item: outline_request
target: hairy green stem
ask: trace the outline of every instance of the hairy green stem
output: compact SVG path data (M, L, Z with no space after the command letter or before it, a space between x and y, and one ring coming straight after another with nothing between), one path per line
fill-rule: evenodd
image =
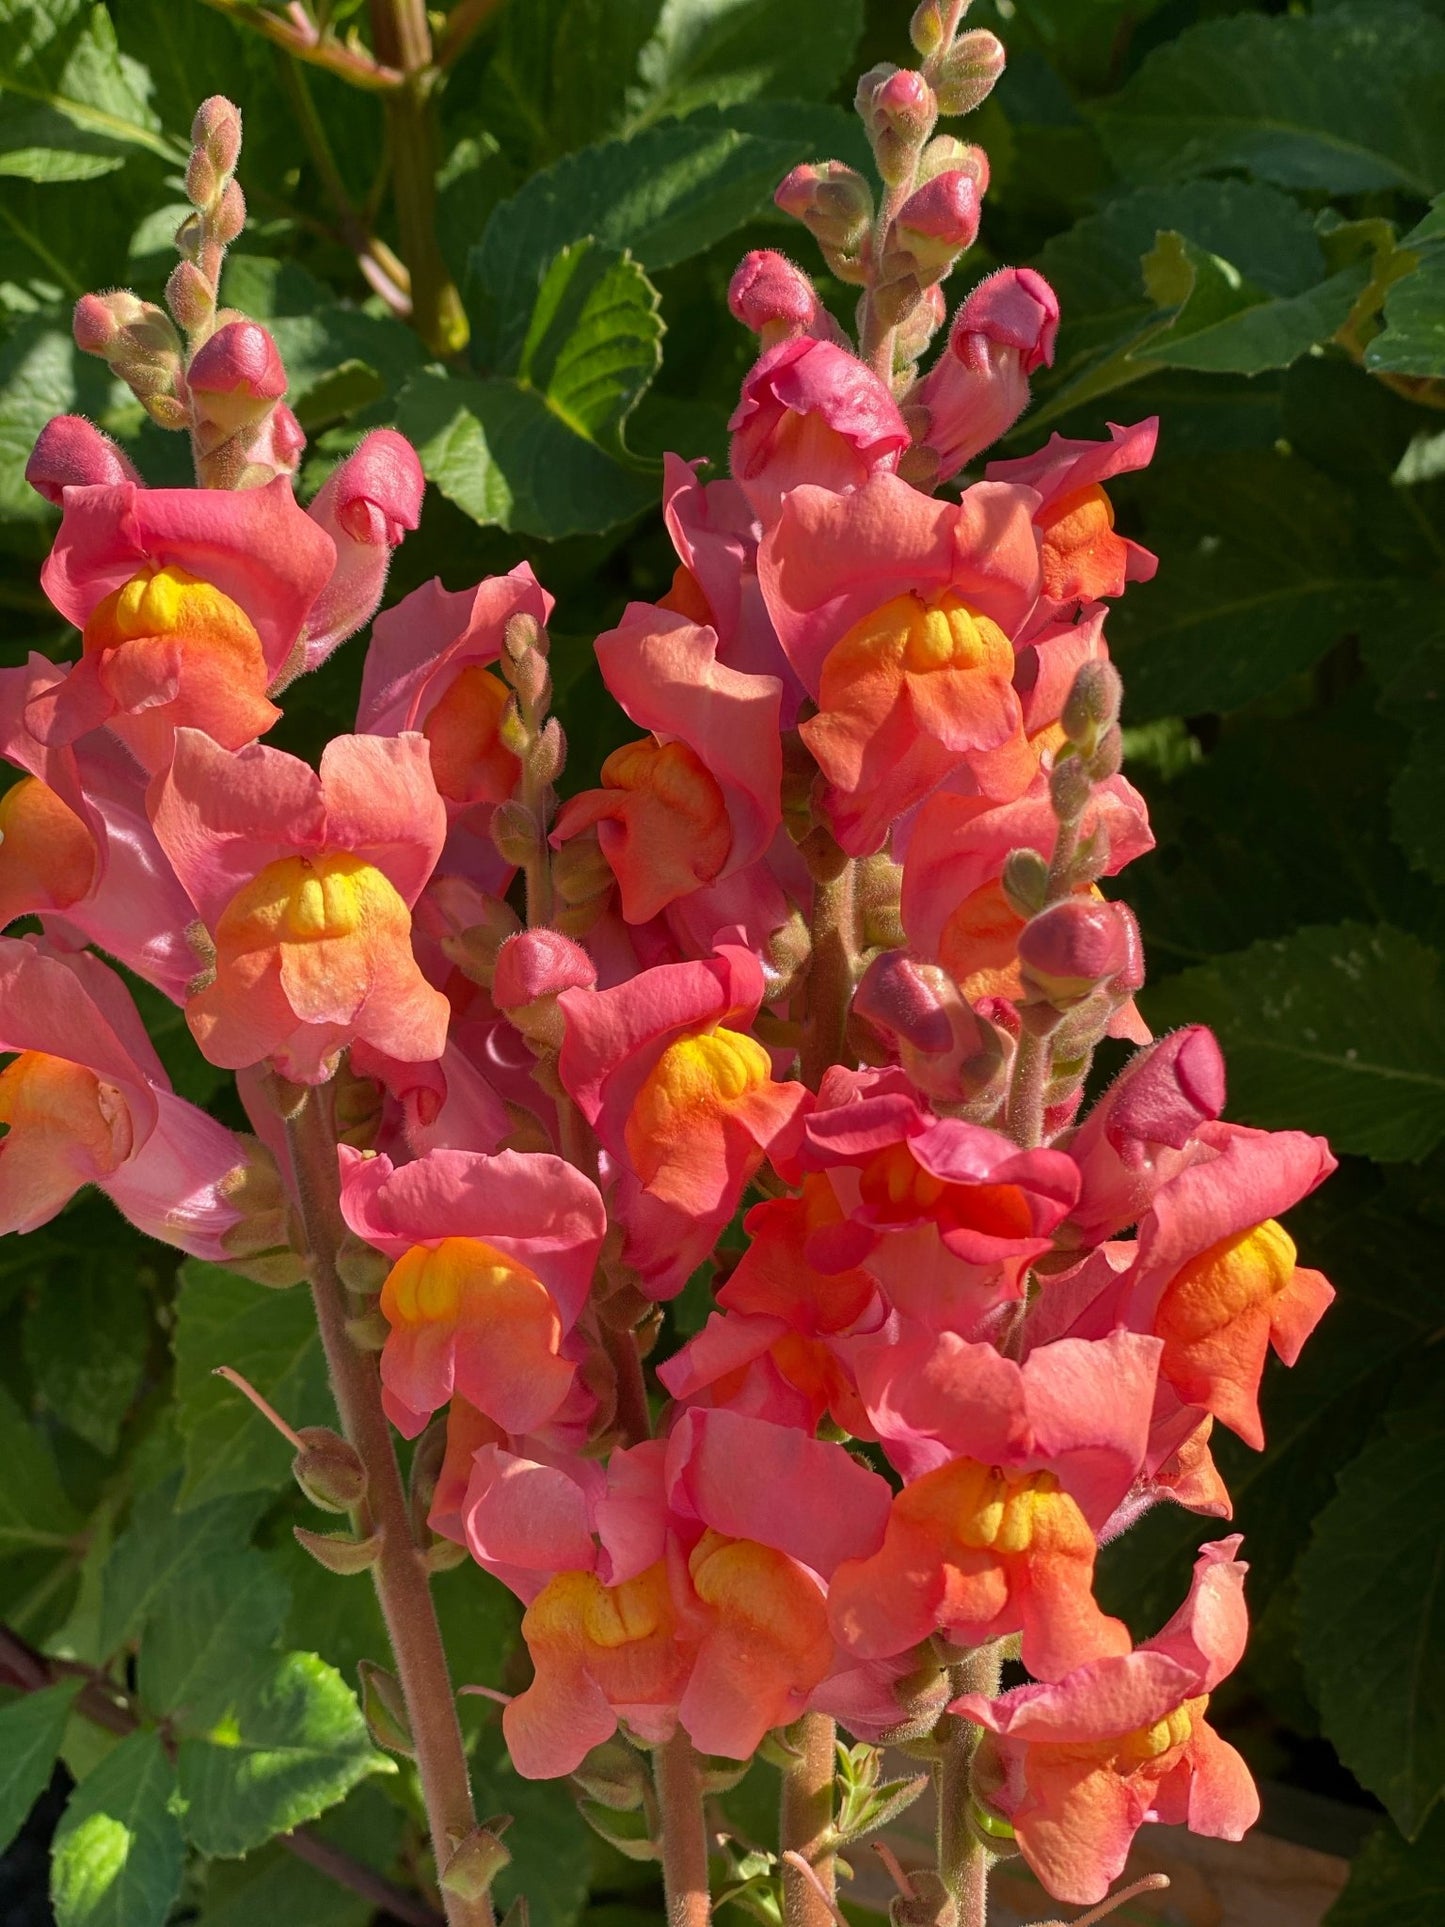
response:
M660 1816L668 1927L707 1927L711 1914L707 1845L700 1764L686 1732L681 1729L654 1753L654 1773Z
M285 1126L309 1257L313 1300L334 1397L344 1433L366 1467L368 1486L361 1527L380 1538L380 1551L371 1569L407 1710L438 1872L444 1869L457 1845L475 1829L476 1819L456 1705L422 1551L415 1543L390 1429L382 1407L380 1378L375 1357L358 1349L348 1331L345 1289L336 1266L342 1232L335 1138L326 1090L312 1089ZM491 1927L493 1916L489 1898L471 1901L443 1893L448 1927Z
M952 1927L987 1927L987 1886L992 1856L970 1824L972 1766L982 1730L972 1722L949 1714L943 1724L944 1751L934 1772L937 1801L937 1861L939 1874L953 1906ZM1001 1672L1000 1646L996 1643L975 1650L951 1669L954 1693L978 1692L993 1698L999 1691Z
M798 1868L784 1863L782 1877L785 1927L835 1927L830 1901L836 1893L836 1866L829 1844L833 1826L836 1761L836 1725L832 1718L820 1713L809 1713L799 1722L796 1756L783 1771L780 1817L780 1850L797 1852L814 1870L822 1892Z
M412 324L434 354L451 355L465 346L469 330L461 299L443 258L437 232L436 176L438 163L435 93L437 77L425 0L371 0L370 15L377 59L403 72L403 84L385 96L400 251L411 278Z
M811 956L806 983L807 1019L801 1053L802 1081L816 1091L827 1068L843 1060L847 1018L854 986L856 934L855 864L848 859L833 876L815 878L811 936Z

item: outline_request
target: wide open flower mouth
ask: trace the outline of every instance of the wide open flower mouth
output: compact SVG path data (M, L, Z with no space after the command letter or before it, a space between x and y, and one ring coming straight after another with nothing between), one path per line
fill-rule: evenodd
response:
M974 1232L1001 1240L1031 1240L1037 1233L1027 1194L1018 1185L990 1183L965 1184L941 1178L926 1170L904 1142L878 1152L860 1172L860 1200L872 1224L900 1227L933 1222L945 1236L948 1232Z

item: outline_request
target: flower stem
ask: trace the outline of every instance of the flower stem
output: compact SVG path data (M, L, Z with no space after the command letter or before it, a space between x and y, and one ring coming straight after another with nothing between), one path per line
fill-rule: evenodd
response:
M780 1849L797 1853L814 1870L818 1884L808 1880L800 1869L784 1863L782 1882L785 1927L835 1927L832 1904L836 1891L835 1861L828 1844L833 1829L836 1764L836 1723L828 1716L812 1712L801 1719L795 1759L783 1771L780 1816Z
M801 1054L801 1079L816 1091L827 1068L843 1060L847 1018L854 986L856 928L855 864L835 852L840 861L819 866L834 873L821 876L814 872L814 897L811 927L811 956L806 983L807 1020Z
M476 1820L456 1706L422 1552L412 1536L406 1497L381 1399L380 1378L374 1356L358 1349L348 1333L345 1291L335 1263L342 1234L334 1132L325 1091L312 1088L285 1127L308 1251L314 1304L334 1396L344 1435L363 1460L369 1481L361 1530L380 1534L380 1552L371 1570L406 1705L438 1872L444 1869L457 1845L475 1829ZM448 1927L491 1927L492 1909L488 1897L471 1901L444 1894Z
M668 1927L707 1927L711 1914L707 1847L700 1766L687 1734L681 1729L654 1753L654 1773L660 1813Z
M402 71L403 83L385 96L400 251L410 274L413 325L434 354L452 355L465 346L469 332L465 311L442 254L437 232L436 172L438 167L435 95L437 77L425 0L371 0L370 17L378 60Z
M987 1881L993 1857L969 1824L971 1772L981 1733L977 1724L949 1714L943 1724L944 1751L935 1771L937 1802L937 1861L939 1875L953 1903L952 1927L987 1927ZM998 1693L1001 1673L1000 1649L996 1643L975 1650L951 1670L955 1693L978 1692L992 1697Z

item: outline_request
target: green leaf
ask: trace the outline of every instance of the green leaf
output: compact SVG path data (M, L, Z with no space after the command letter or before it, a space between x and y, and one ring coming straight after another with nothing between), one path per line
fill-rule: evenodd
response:
M98 1765L74 1794L57 1829L52 1858L51 1896L57 1927L161 1927L181 1887L185 1850L173 1807L177 1779L156 1732L140 1731L126 1738Z
M22 318L0 348L0 517L36 522L54 521L55 511L24 479L24 468L38 435L55 414L71 412L99 413L110 385L106 371L94 359L80 355L68 332L47 315ZM0 194L0 229L5 225L8 194Z
M1141 999L1149 1021L1157 1028L1202 1021L1216 1030L1229 1065L1231 1109L1249 1124L1319 1130L1337 1150L1358 1152L1386 1162L1423 1158L1445 1134L1445 1009L1440 1000L1437 954L1412 937L1386 926L1343 925L1302 929L1286 939L1266 941L1174 977Z
M1338 1494L1316 1520L1312 1543L1300 1565L1301 1656L1313 1686L1325 1731L1354 1775L1382 1800L1407 1838L1415 1837L1445 1786L1445 1483L1439 1475L1445 1448L1445 1413L1433 1385L1389 1412L1382 1430L1340 1477Z
M207 1869L200 1927L255 1927L270 1920L284 1927L368 1927L376 1917L375 1903L355 1895L278 1844L247 1855L243 1861L213 1862ZM403 1814L371 1783L363 1783L345 1801L308 1830L368 1867L384 1872L395 1858L403 1826Z
M1156 579L1135 585L1111 614L1111 636L1127 692L1128 720L1236 709L1273 690L1314 663L1347 633L1374 624L1395 627L1395 585L1377 575L1380 565L1360 544L1356 503L1341 485L1292 453L1260 451L1175 463L1148 478L1142 538L1161 558Z
M276 1643L290 1604L289 1590L281 1573L258 1552L240 1546L213 1559L204 1570L191 1576L184 1589L172 1587L163 1596L147 1627L139 1662L139 1690L146 1707L169 1716L180 1730L200 1730L215 1724L232 1700L238 1679L260 1663Z
M275 317L270 326L288 374L288 403L310 428L395 395L409 376L422 366L426 355L414 331L394 319L332 305L318 309ZM358 384L358 373L370 378Z
M545 277L551 273L558 252L591 235L608 250L629 250L643 270L656 271L698 254L741 225L768 202L780 178L806 151L806 136L765 137L737 130L715 113L708 113L574 154L533 177L494 212L468 262L467 301L482 334L493 342L493 361L504 370L514 367Z
M550 267L532 310L514 377L459 381L429 370L413 378L398 400L398 425L416 447L428 477L476 522L549 538L608 529L656 501L657 479L628 467L624 431L627 416L661 362L657 295L636 262L592 241L562 250Z
M1437 197L1427 218L1400 243L1405 250L1420 250L1418 266L1391 284L1384 299L1384 329L1367 345L1364 364L1373 372L1445 378L1445 195Z
M102 1574L98 1651L107 1657L141 1629L166 1600L172 1588L182 1595L215 1560L246 1544L258 1507L250 1498L226 1498L181 1512L177 1510L179 1475L171 1476L142 1494L133 1507L129 1523L114 1545Z
M108 11L85 0L0 0L0 174L36 181L83 181L110 173L134 153L143 151L172 162L184 161L184 152L164 137L148 101L145 71L121 54Z
M188 1839L207 1855L238 1856L319 1815L370 1774L395 1771L394 1763L373 1748L356 1697L337 1672L314 1654L288 1653L235 1682L229 1702L205 1735L183 1737L178 1753L178 1777Z
M635 128L668 116L683 115L704 104L724 105L767 98L825 97L848 69L863 27L863 0L794 0L782 33L775 0L663 0L655 31L637 59L638 84L628 93L629 127Z
M1439 79L1445 68L1445 24L1413 6L1370 0L1368 5L1311 17L1240 14L1202 23L1155 50L1119 92L1090 111L1113 162L1127 178L1158 181L1238 167L1284 187L1340 193L1399 187L1428 198L1445 182L1445 109Z
M121 1425L135 1397L151 1342L153 1326L147 1282L140 1272L147 1255L141 1241L124 1235L108 1207L86 1211L82 1222L97 1242L77 1248L69 1242L82 1228L62 1220L55 1243L55 1255L24 1317L22 1345L38 1394L64 1424L106 1456L115 1452Z
M1392 1828L1383 1825L1372 1834L1352 1863L1347 1885L1326 1916L1325 1927L1436 1927L1445 1914L1445 1811L1436 1811L1414 1844L1406 1844Z
M1445 884L1445 813L1440 810L1441 771L1445 769L1445 730L1437 717L1433 728L1419 730L1390 791L1391 817L1397 842L1415 867L1431 876L1437 883Z
M79 1530L82 1521L62 1488L53 1456L37 1430L26 1419L9 1394L0 1387L0 1463L5 1469L0 1484L0 1557L11 1557L40 1548L68 1548Z
M19 1695L0 1709L0 1852L7 1850L36 1800L49 1784L73 1703L83 1682L79 1679L70 1679L44 1689Z
M195 1259L182 1265L174 1334L178 1423L185 1442L185 1479L179 1501L187 1509L230 1494L276 1489L287 1484L293 1451L232 1385L214 1375L217 1366L231 1365L269 1399L294 1428L335 1419L310 1295L302 1288L278 1292Z
M1138 354L1152 364L1217 373L1255 374L1289 366L1311 347L1329 340L1348 318L1358 295L1370 279L1369 263L1357 260L1312 289L1291 297L1275 300L1248 282L1228 261L1202 250L1177 233L1166 232L1144 264L1146 284L1159 305L1179 309L1162 333L1151 334Z

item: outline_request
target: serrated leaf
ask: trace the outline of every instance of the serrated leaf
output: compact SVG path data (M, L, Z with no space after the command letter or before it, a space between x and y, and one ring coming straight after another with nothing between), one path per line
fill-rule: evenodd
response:
M102 1573L98 1650L107 1657L141 1630L173 1589L181 1596L212 1563L247 1543L258 1505L247 1497L225 1498L181 1512L177 1510L179 1475L171 1476L142 1494L134 1506L128 1524L113 1546Z
M0 1464L5 1468L0 1483L0 1557L10 1557L43 1548L66 1548L72 1544L82 1522L62 1487L53 1456L34 1427L29 1423L9 1394L0 1387Z
M1239 167L1283 187L1349 193L1396 186L1428 198L1445 183L1445 121L1439 76L1445 71L1445 24L1414 6L1371 0L1369 5L1311 17L1238 14L1200 24L1155 50L1122 88L1090 114L1115 164L1127 178L1156 181Z
M0 173L39 182L84 181L112 172L138 151L172 162L184 161L184 153L166 138L149 104L145 71L121 54L107 9L84 0L0 0Z
M39 1795L44 1791L51 1778L73 1702L83 1682L76 1677L35 1692L24 1693L0 1708L0 1854L7 1850Z
M1414 1844L1406 1844L1392 1828L1384 1824L1371 1835L1351 1865L1348 1883L1325 1917L1325 1927L1436 1927L1445 1914L1445 1811L1436 1811Z
M477 522L550 538L610 529L657 499L657 478L626 466L623 433L627 416L660 363L661 325L655 292L635 261L590 241L558 254L545 277L521 344L517 377L464 381L429 370L410 381L398 401L398 425L416 447L429 480Z
M1347 924L1302 929L1286 939L1263 942L1168 980L1141 1000L1149 1022L1157 1028L1202 1021L1217 1031L1229 1068L1231 1112L1250 1124L1321 1131L1337 1151L1354 1151L1386 1162L1423 1158L1445 1134L1445 1012L1438 987L1439 957L1415 938L1386 926Z
M394 1763L374 1749L354 1693L337 1672L314 1654L289 1652L235 1682L230 1700L206 1735L182 1738L176 1767L188 1839L203 1854L230 1857L244 1854L272 1837L317 1817L369 1774L395 1771Z
M288 374L288 402L309 425L331 417L323 412L336 401L338 382L357 390L357 370L370 373L364 392L350 393L348 412L373 404L379 396L393 396L426 358L416 333L398 321L333 304L297 313L279 315L269 324Z
M147 1627L139 1662L139 1688L142 1701L152 1710L166 1714L178 1732L205 1730L214 1724L234 1696L237 1680L262 1662L275 1645L290 1604L289 1589L281 1573L258 1552L240 1547L215 1557L202 1572L192 1574L183 1590L172 1586L161 1599Z
M51 1896L57 1927L162 1927L181 1886L185 1850L173 1807L177 1779L156 1732L143 1730L126 1738L90 1773L71 1799L57 1831L52 1856Z
M739 131L713 112L573 154L532 177L517 194L496 208L468 262L467 304L499 370L513 369L542 285L560 251L590 235L607 250L628 250L644 271L669 267L701 251L735 229L768 202L780 178L804 154L805 142L797 136L767 137Z
M642 48L637 63L638 82L628 93L628 126L633 128L673 115L685 114L702 104L727 104L771 97L825 97L847 69L864 25L862 0L796 0L789 12L786 33L781 33L775 0L664 0L652 36Z
M1312 1542L1300 1565L1300 1651L1317 1698L1324 1730L1354 1775L1383 1801L1402 1832L1413 1839L1445 1786L1445 1484L1439 1473L1445 1453L1445 1414L1433 1391L1390 1412L1383 1429L1341 1475L1338 1494L1316 1519Z
M199 1927L257 1927L257 1923L274 1922L279 1927L369 1927L376 1916L375 1903L348 1891L279 1844L248 1854L243 1861L215 1861L208 1866ZM385 1873L396 1856L404 1821L401 1812L374 1783L364 1782L341 1804L307 1829L324 1842L337 1847L363 1865Z
M1145 282L1160 305L1179 309L1164 331L1151 334L1130 359L1143 358L1155 366L1193 369L1203 372L1253 375L1271 369L1288 367L1313 346L1328 341L1348 319L1357 298L1371 277L1367 261L1353 262L1314 288L1290 297L1273 299L1247 281L1230 262L1199 248L1178 233L1164 233L1144 263Z
M289 1479L292 1450L231 1384L215 1376L215 1367L229 1364L259 1389L294 1427L331 1421L334 1415L313 1308L304 1287L284 1292L256 1284L195 1259L182 1265L173 1339L178 1422L185 1444L185 1478L179 1501L187 1509L230 1494L283 1487Z

